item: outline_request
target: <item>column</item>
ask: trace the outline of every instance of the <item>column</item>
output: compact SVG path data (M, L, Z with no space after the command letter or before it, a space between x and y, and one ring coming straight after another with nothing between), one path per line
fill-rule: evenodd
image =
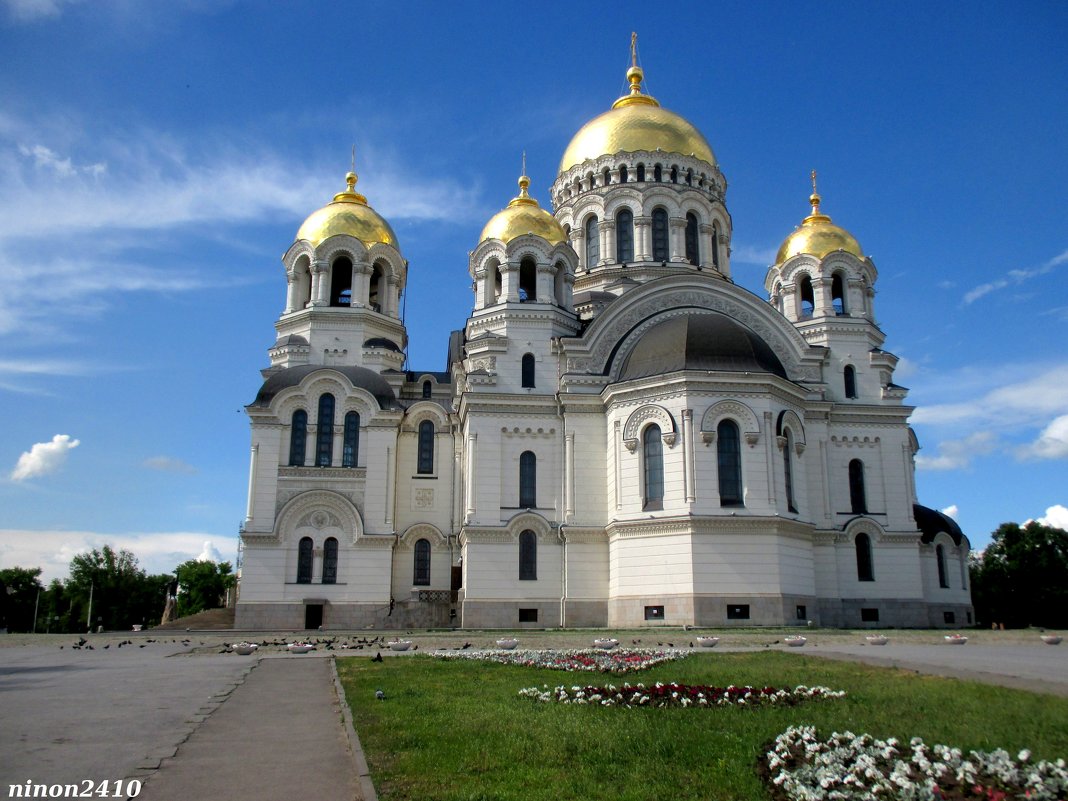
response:
M613 450L615 481L615 494L616 510L622 509L622 496L621 457L620 448L622 443L621 436L621 422L617 419L614 423Z
M397 276L391 275L387 277L386 283L387 289L385 303L387 307L384 311L387 315L395 318L399 317L398 310L399 306L400 280Z
M670 262L677 262L684 261L685 257L685 248L684 244L685 228L686 223L685 218L670 217L669 220L669 240Z
M651 217L644 216L634 218L635 230L635 260L639 262L652 260L651 249Z
M518 261L510 261L501 265L502 277L502 295L505 302L510 302L514 303L519 302L519 276L520 266Z
M471 522L474 516L476 499L475 492L476 480L475 467L476 463L475 456L477 433L468 434L467 447L466 489L465 510L465 516L466 522Z
M249 523L253 520L254 514L254 507L255 489L259 447L258 443L254 443L251 447L249 478L247 501L247 506L245 522Z
M356 307L366 307L369 296L370 277L372 270L371 264L364 262L355 262L353 265L353 272L351 296L351 306Z
M696 502L695 473L695 463L692 424L693 409L683 409L682 414L682 432L684 451L684 467L686 502L691 503Z
M296 272L292 270L287 270L287 288L285 312L287 314L297 310L297 300L296 295L298 280Z
M554 269L552 264L546 263L538 263L536 267L536 300L540 303L552 303L554 300Z
M572 229L570 233L570 243L573 249L579 255L580 267L587 268L591 268L595 265L590 265L586 263L585 230L583 226L579 226Z
M775 438L771 412L765 411L764 416L764 435L766 458L766 464L768 488L768 500L772 511L777 507L776 481L775 448L772 443Z
M601 220L598 224L600 251L600 265L605 265L611 262L614 256L613 252L610 256L608 242L609 232L614 230L614 221L606 220Z
M329 302L329 286L330 280L329 266L327 262L323 260L317 260L312 263L311 270L312 275L311 306L326 306Z
M716 265L718 261L716 257L718 244L715 227L712 225L703 223L699 225L699 263L702 269L717 269Z
M831 280L826 280L822 277L818 277L813 280L814 307L813 316L833 316L835 314L831 297Z
M386 447L386 492L384 518L385 528L388 530L392 528L392 523L396 486L395 451L396 447Z
M570 523L574 518L574 483L575 479L574 456L574 446L575 436L573 432L569 432L565 436L564 448L565 454L564 499L565 504L564 515L564 523Z

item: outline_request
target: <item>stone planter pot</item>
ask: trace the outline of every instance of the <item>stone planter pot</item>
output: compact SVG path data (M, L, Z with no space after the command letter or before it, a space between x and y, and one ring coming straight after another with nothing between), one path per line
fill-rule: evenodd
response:
M805 645L807 641L806 637L798 636L794 636L790 637L786 637L785 640L786 644L791 647L801 647Z
M305 654L314 649L313 645L305 643L290 643L287 647L290 653L297 654Z
M231 650L235 653L241 655L250 655L254 653L259 646L252 643L243 642L241 643L236 643L231 645Z
M962 645L967 643L968 639L967 637L959 635L946 635L944 638L947 644L956 645Z
M714 647L719 643L720 639L719 637L711 636L698 636L696 640L699 647L708 648Z
M882 635L868 635L865 639L869 645L884 646L888 643L888 638Z
M1063 638L1057 635L1040 635L1043 642L1049 645L1057 645L1061 643Z
M143 624L135 624L131 627L134 632L138 632L142 631L143 627Z
M504 638L496 640L497 647L504 650L514 650L518 645L518 640L514 638Z
M600 648L606 650L612 649L618 646L619 642L618 640L611 638L598 638L593 641L594 647Z
M391 650L399 652L408 651L412 645L412 641L393 641L388 644Z

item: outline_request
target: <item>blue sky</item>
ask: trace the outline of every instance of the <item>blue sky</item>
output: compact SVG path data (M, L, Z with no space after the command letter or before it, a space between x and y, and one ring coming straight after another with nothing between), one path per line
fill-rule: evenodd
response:
M880 270L875 307L890 350L902 358L895 381L908 387L920 443L918 486L921 503L953 512L977 548L1001 522L1038 518L1068 525L1068 296L1063 289L1068 273L1068 6L1063 3L680 3L612 15L576 4L136 2L132 0L0 0L0 431L0 566L42 566L47 578L63 576L74 552L108 543L133 550L152 573L204 552L233 560L246 496L249 434L242 408L255 396L286 290L280 259L303 219L341 189L354 142L360 189L395 228L411 271L405 300L412 368L445 370L447 331L462 327L472 301L466 261L486 220L513 196L524 149L534 194L543 204L570 136L624 92L630 33L636 29L649 92L703 130L728 178L735 281L758 294L777 246L808 211L809 170L818 169L824 210L855 235Z

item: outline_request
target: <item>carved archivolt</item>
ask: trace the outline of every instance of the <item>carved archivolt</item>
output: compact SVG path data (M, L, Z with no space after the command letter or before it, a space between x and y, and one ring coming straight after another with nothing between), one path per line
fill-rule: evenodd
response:
M448 424L447 413L440 405L432 401L419 401L412 405L407 411L401 431L408 433L417 432L420 424L425 420L429 420L434 423L436 431L447 430Z
M776 433L780 449L786 446L786 431L789 430L792 436L795 450L799 457L806 449L806 438L803 424L799 416L792 410L787 409L779 413L776 424Z
M842 541L852 543L860 533L866 533L870 538L873 545L883 541L885 536L885 532L881 525L876 521L867 517L857 517L848 522L843 531L844 536L840 538L836 538L836 541Z
M636 409L629 417L624 425L623 434L624 442L629 450L633 452L636 448L641 430L649 423L656 423L660 428L662 437L669 448L674 444L676 431L675 421L670 413L663 407L651 404L647 404Z
M548 520L536 512L523 511L516 514L506 524L507 531L516 541L524 530L532 530L539 540L545 540L554 536L552 526Z
M437 527L426 523L417 523L408 528L399 538L402 545L408 548L414 548L416 542L420 539L427 539L433 549L447 546L447 538Z
M310 490L299 494L286 503L276 518L274 533L276 539L281 542L292 536L298 528L308 526L320 530L331 528L339 528L350 542L355 543L357 539L363 535L362 519L358 510L348 499L337 493L325 490Z
M707 445L715 441L715 437L718 425L724 419L732 419L737 423L744 439L749 446L754 446L759 439L760 429L759 421L755 413L745 404L738 401L729 401L725 400L717 403L708 408L702 418L700 429L702 441Z

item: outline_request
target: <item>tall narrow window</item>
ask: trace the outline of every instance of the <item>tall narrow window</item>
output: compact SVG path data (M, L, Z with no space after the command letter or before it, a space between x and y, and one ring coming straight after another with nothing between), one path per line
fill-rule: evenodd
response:
M519 536L519 580L537 580L537 541L535 533L530 530L524 530Z
M385 282L383 272L377 262L373 267L369 283L368 305L376 312L382 312L382 303L385 294L383 290Z
M305 462L307 427L307 412L303 410L296 410L292 416L290 449L289 466L303 466Z
M416 586L429 586L431 582L430 580L431 566L431 549L429 541L425 539L421 539L416 542L414 552L414 571L413 584Z
M417 474L432 474L434 466L434 447L435 429L432 421L425 420L419 424L418 435L418 455Z
M338 307L351 305L352 262L346 257L338 257L331 266L330 279L330 306Z
M338 553L338 539L331 537L326 539L324 544L323 559L323 569L322 584L333 584L337 583Z
M692 265L698 265L699 261L698 236L698 221L696 215L691 212L686 214L685 242L686 260Z
M855 514L863 514L867 512L863 463L858 459L850 460L849 467L849 484L851 512Z
M624 184L628 182L628 170L626 165L621 165L619 169L620 179L620 183Z
M653 173L653 182L662 182L662 169L660 165L655 165Z
M656 261L666 262L669 256L668 237L668 216L666 211L662 208L658 208L653 211L652 218L652 236L653 258Z
M673 184L678 182L678 171L677 167L673 166L670 172L670 180Z
M432 382L429 380L425 380L422 385L422 399L430 399L432 396Z
M537 508L536 491L536 455L530 451L526 451L521 454L519 464L519 507L524 508Z
M636 171L637 173L636 180L639 182L645 182L646 178L646 172L644 164L639 164Z
M946 562L944 548L941 544L936 546L936 557L939 585L940 588L949 588L948 575L946 567Z
M609 168L605 168L603 172L603 186L609 186L611 182L611 173Z
M719 249L719 234L716 226L713 226L711 234L711 253L713 266L716 270L720 270Z
M519 294L519 298L520 302L533 302L537 301L537 264L531 259L523 259L520 264L519 279L520 279Z
M663 508L664 483L664 477L662 443L662 435L660 427L652 423L643 431L643 509L650 510L658 510Z
M590 269L598 264L600 258L598 222L596 216L592 216L586 220L585 228L586 240L585 246L586 256L586 268Z
M849 313L846 305L843 276L841 273L834 273L832 280L832 304L836 314L841 317Z
M309 537L304 537L299 541L298 548L297 583L303 584L307 584L311 583L312 574L313 552L313 540Z
M345 417L344 426L343 451L343 467L348 467L352 468L357 466L358 462L360 417L358 413L354 412L348 412Z
M535 355L527 353L522 357L521 368L521 386L524 388L535 388Z
M730 420L722 420L717 427L717 447L720 502L722 506L743 506L740 435L737 424Z
M333 394L325 393L320 397L318 410L316 448L316 467L331 467L332 459L333 431L334 410L335 400Z
M784 475L786 496L789 511L796 514L797 510L794 493L794 489L792 459L793 439L791 431L785 428L785 445L783 449L784 459Z
M616 215L616 243L617 251L616 258L617 262L625 264L633 261L633 214L629 209L623 208Z
M868 582L874 581L872 550L870 538L868 534L861 532L855 539L855 545L858 580Z
M803 275L800 280L798 289L800 305L800 313L801 319L810 319L814 313L814 296L813 285L811 279L808 275Z
M854 399L857 398L856 377L855 368L851 365L846 365L844 369L844 389L846 398Z

